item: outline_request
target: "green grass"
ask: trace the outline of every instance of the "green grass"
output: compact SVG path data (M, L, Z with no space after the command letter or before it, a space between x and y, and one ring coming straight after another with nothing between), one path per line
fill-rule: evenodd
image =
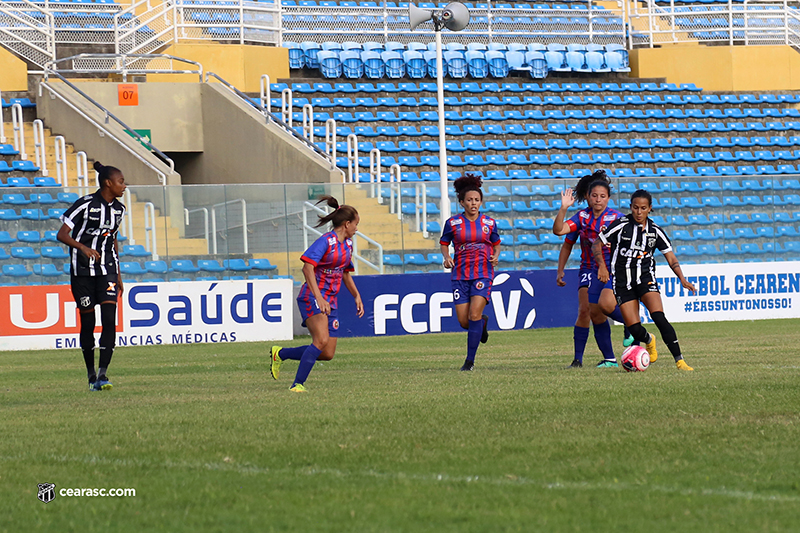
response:
M479 352L475 373L461 373L466 334L447 334L375 339L340 339L336 360L315 366L305 395L288 392L297 363L286 362L279 383L269 378L265 343L119 348L112 364L113 392L88 393L79 351L0 352L2 383L0 416L0 531L493 531L668 531L797 531L800 512L800 361L800 319L775 321L679 324L676 328L693 373L678 372L662 342L659 361L643 374L591 368L600 355L590 338L585 369L564 371L571 358L571 329L495 332ZM37 501L37 483L54 482L57 488L135 487L135 498L57 498L47 505ZM615 346L620 346L621 329L613 328Z

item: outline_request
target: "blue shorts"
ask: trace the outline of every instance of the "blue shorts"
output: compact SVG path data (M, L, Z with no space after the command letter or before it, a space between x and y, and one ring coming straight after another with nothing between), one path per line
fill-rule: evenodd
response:
M605 284L598 279L596 270L593 270L591 276L588 291L588 299L590 304L598 304L600 296L603 290L607 288L613 291L613 275Z
M590 287L592 279L596 276L596 270L581 268L579 271L579 289L585 287Z
M303 297L302 295L297 298L298 305L302 319L302 326L306 327L306 320L312 316L322 313L315 298L313 296ZM328 318L329 336L333 338L338 337L338 330L340 325L338 319L338 309L332 308Z
M453 294L454 305L467 304L471 301L472 296L483 296L488 302L490 299L490 295L492 284L492 280L487 278L480 278L473 280L452 280L451 283Z

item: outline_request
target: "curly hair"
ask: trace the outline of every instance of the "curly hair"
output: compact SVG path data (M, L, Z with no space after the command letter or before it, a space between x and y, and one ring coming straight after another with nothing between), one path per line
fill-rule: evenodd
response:
M576 201L584 201L587 197L596 186L602 186L606 188L610 197L611 191L611 181L608 177L605 171L601 169L596 171L591 174L583 176L578 182L573 189L576 197Z
M481 177L477 174L467 173L463 176L455 180L454 186L457 196L459 202L463 201L467 192L472 191L476 191L480 194L481 200L483 200L482 183Z

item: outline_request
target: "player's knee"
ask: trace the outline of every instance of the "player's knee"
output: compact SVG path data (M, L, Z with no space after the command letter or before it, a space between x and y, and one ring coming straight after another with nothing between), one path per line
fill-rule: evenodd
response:
M318 357L317 361L329 361L333 359L334 357L334 353L326 350L327 351L322 351Z
M101 324L106 327L114 327L116 324L116 315L117 307L115 303L102 303L101 306Z
M589 307L579 306L578 315L578 320L581 321L587 321L591 318L591 313Z
M597 324L603 323L603 322L607 321L607 315L604 313L599 305L592 305L590 309L590 315L592 323Z
M669 323L663 311L654 312L650 313L651 318L658 328L660 329L664 327L669 326Z

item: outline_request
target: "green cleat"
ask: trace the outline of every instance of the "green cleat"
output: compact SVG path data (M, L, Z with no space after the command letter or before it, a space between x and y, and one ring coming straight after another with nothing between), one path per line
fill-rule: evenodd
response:
M606 360L604 359L596 365L596 368L617 368L618 364L616 360Z
M271 375L276 381L279 377L282 360L280 357L279 353L282 348L278 346L272 346L271 351Z
M632 335L628 334L623 340L623 347L627 347L626 348L630 346L634 343L635 339Z
M297 383L292 386L289 390L293 392L299 393L303 393L307 392L307 391L303 384Z

